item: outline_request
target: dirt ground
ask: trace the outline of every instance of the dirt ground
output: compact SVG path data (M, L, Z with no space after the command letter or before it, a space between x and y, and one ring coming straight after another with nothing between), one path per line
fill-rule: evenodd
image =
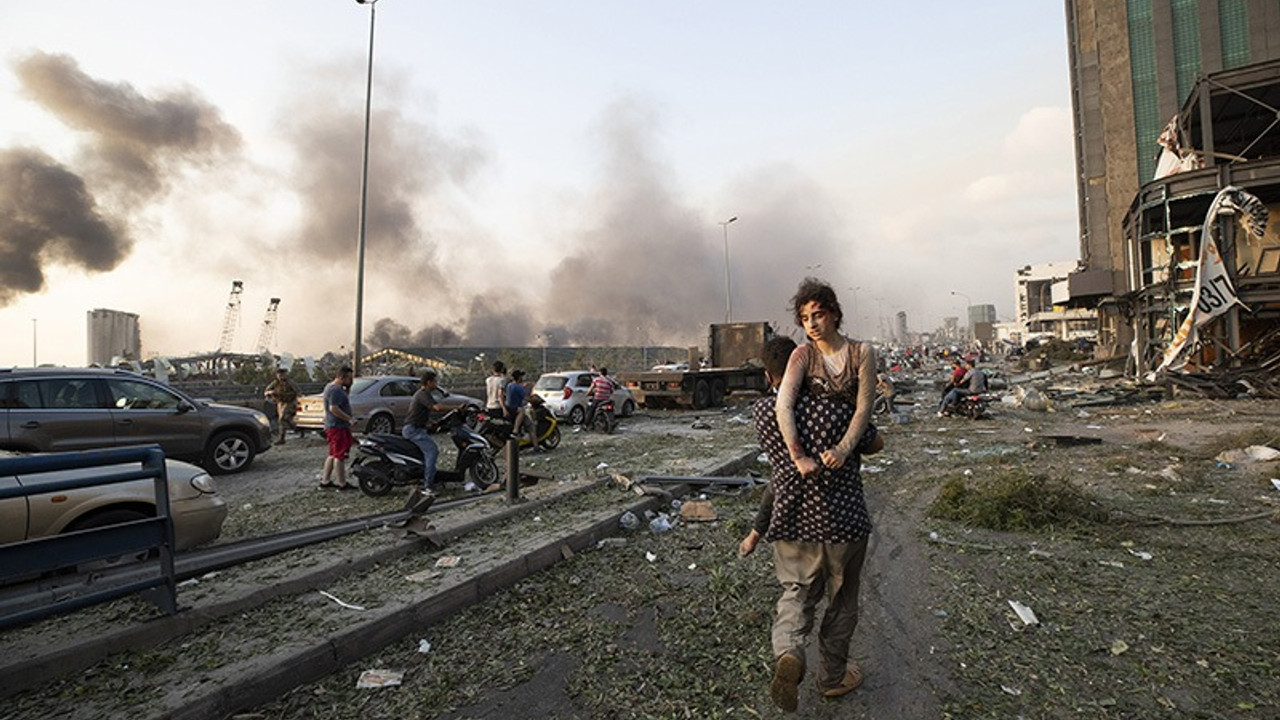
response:
M1064 401L1047 413L997 403L984 421L934 418L930 389L917 390L905 424L885 422L886 451L864 459L864 481L875 526L863 581L861 618L853 654L866 671L865 687L837 702L820 701L806 677L798 716L824 718L1280 718L1280 625L1271 621L1280 572L1278 463L1219 462L1221 451L1280 441L1280 402L1179 399L1077 408ZM576 718L782 717L768 699L770 620L778 592L767 544L745 559L735 553L758 503L758 491L744 495L708 494L720 518L710 523L677 523L672 532L620 531L616 541L570 559L329 677L288 692L273 704L238 714L238 718ZM742 405L714 413L642 413L615 437L568 432L560 450L527 459L530 469L554 472L558 484L615 471L629 475L693 473L710 459L755 451ZM270 450L247 474L219 479L231 508L225 539L390 509L400 500L313 490L324 449L317 437ZM979 491L1022 483L1033 497L1004 498L976 522L938 517L936 501L944 487ZM374 690L356 689L356 677L372 667L404 672L402 685ZM1089 511L1078 516L1039 506L1061 485L1071 489ZM464 556L507 541L496 533L447 549ZM1014 612L1011 599L1031 608L1039 623L1027 626ZM58 689L73 702L77 680Z

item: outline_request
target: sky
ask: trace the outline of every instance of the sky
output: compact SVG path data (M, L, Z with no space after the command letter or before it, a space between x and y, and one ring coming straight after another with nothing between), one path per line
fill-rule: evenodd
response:
M1076 259L1078 248L1065 14L1061 3L1002 0L900 4L838 1L514 0L379 0L375 7L362 321L365 348L420 345L700 345L710 322L764 320L793 331L787 302L806 274L827 280L840 294L846 335L883 337L888 317L905 310L912 331L930 331L971 304L993 304L1001 320L1015 319L1014 272L1025 265ZM371 7L351 0L211 0L169 3L46 0L0 5L0 319L0 366L86 363L86 312L101 307L139 314L144 355L184 356L217 348L233 279L243 282L239 327L231 351L255 352L270 298L280 298L272 350L302 356L349 349L354 345L364 117Z

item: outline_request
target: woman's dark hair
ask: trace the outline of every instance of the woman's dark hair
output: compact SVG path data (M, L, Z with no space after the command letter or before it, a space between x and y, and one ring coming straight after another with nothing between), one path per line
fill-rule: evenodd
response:
M825 282L813 277L806 277L801 283L796 293L791 300L791 307L797 326L801 326L801 309L810 302L815 302L823 309L835 316L835 325L838 330L843 320L842 310L835 292L831 286Z

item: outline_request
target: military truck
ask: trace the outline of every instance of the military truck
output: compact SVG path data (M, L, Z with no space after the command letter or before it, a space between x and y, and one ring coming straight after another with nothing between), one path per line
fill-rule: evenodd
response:
M726 396L731 393L748 391L763 392L769 387L764 375L761 357L764 344L774 333L768 322L712 323L708 331L707 353L703 355L700 348L690 348L688 364L667 364L645 372L617 373L617 379L625 385L639 404L647 408L664 408L687 407L698 409L722 405Z

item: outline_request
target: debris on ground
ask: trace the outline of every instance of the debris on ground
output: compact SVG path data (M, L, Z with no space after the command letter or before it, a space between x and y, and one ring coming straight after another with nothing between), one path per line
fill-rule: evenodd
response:
M401 685L404 674L403 672L381 669L369 669L362 672L358 679L357 686L358 689L373 689Z
M366 610L365 607L345 602L329 592L321 590L319 594L332 601L344 608L360 611Z
M1275 461L1280 458L1280 451L1264 445L1252 445L1245 448L1225 451L1216 456L1215 460L1223 463L1234 464Z
M681 519L688 522L706 522L718 520L719 516L709 500L692 500L682 503L679 507Z

